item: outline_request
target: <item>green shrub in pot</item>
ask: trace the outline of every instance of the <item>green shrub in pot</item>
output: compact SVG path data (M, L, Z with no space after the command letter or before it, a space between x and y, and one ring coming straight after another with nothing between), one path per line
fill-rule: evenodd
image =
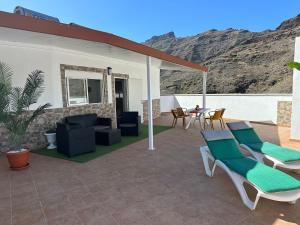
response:
M7 131L10 148L6 153L12 169L22 169L28 165L29 150L23 147L24 138L31 123L40 115L44 113L46 108L50 107L49 103L38 106L35 110L29 111L30 106L36 102L44 90L44 76L42 71L36 70L30 73L26 79L24 87L12 87L12 80L13 72L9 66L0 61L0 123L2 123ZM20 163L20 157L24 158L23 162L16 165L14 165L14 158L17 158Z

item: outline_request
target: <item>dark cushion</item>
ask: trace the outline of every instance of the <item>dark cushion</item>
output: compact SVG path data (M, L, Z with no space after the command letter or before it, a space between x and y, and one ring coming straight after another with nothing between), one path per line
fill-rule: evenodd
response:
M81 128L81 125L77 123L68 123L67 125L69 129L76 129Z
M96 133L114 134L119 134L120 132L120 130L118 129L103 129L105 130L100 130Z
M95 131L98 131L108 129L110 128L110 126L100 125L95 125L97 126L93 126Z
M65 123L79 124L83 127L90 127L95 125L97 120L97 114L87 114L83 115L79 115L66 117L65 121L67 122Z
M138 124L130 123L123 123L118 125L120 126L118 127L122 128L123 126L123 128L128 127L136 127L137 125Z
M121 114L120 123L128 122L129 123L136 123L138 119L138 112L124 112Z
M121 133L119 129L106 129L95 132L95 135L96 143L102 145L110 145L115 144L121 142Z

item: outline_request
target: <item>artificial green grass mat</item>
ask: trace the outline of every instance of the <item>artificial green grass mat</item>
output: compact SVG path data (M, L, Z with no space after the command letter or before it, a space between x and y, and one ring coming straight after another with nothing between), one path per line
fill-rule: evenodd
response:
M97 158L101 156L129 145L144 139L148 137L148 126L144 124L140 125L140 131L141 131L139 136L122 136L122 141L119 143L110 146L98 145L96 146L96 150L95 152L87 153L80 155L72 157L68 157L62 154L57 152L56 149L52 150L45 148L40 149L31 151L34 153L51 157L63 159L76 162L83 163ZM153 125L153 133L156 134L160 133L171 128L172 127L166 126Z

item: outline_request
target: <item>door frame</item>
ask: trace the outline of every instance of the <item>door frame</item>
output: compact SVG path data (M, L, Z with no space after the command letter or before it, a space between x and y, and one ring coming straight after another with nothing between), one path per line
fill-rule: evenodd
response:
M116 79L123 80L125 88L124 89L124 99L123 97L124 101L123 108L124 111L128 111L129 109L129 85L128 78L129 80L129 75L125 74L117 74L113 73L114 87L114 97L116 100L115 91L115 85ZM115 112L116 110L116 104L115 106ZM116 101L115 99L114 101Z

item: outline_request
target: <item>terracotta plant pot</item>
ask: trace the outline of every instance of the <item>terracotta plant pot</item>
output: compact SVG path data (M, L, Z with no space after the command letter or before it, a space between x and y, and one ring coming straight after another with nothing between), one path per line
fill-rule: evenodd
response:
M8 151L6 154L8 160L10 165L10 168L13 170L21 170L25 169L29 167L29 161L28 163L29 155L29 150L27 149L23 149L20 151Z

